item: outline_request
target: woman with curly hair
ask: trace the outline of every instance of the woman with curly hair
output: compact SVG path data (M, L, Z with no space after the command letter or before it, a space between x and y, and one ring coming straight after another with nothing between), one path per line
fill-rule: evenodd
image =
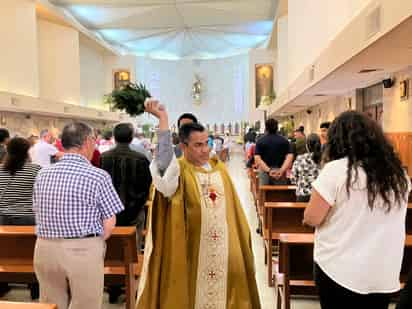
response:
M304 223L315 227L314 261L315 281L319 291L322 309L361 308L387 309L390 301L390 294L399 290L400 286L399 280L405 237L405 222L408 195L411 188L411 184L398 156L377 123L363 114L355 111L347 111L338 116L330 127L324 156L325 164L318 178L313 184L312 196L304 215Z

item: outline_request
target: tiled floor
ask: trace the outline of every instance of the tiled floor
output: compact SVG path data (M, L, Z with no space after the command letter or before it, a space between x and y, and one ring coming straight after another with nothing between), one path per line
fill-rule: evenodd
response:
M255 209L253 205L252 198L250 193L248 180L240 152L233 154L231 160L227 165L235 185L251 227L254 250L257 275L257 281L261 299L262 309L270 309L275 308L275 300L273 288L268 288L266 274L266 268L264 264L264 252L262 240L259 235L255 232L257 224L257 219ZM30 294L28 290L22 287L16 287L1 299L3 300L18 301L30 301ZM317 300L307 299L292 299L292 309L320 309L319 303ZM104 309L117 309L124 308L124 304L108 304L107 295L105 295L105 300Z

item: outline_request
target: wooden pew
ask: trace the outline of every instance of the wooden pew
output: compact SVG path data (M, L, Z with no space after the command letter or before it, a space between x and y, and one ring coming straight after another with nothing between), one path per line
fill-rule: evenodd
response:
M270 257L273 249L273 245L279 238L279 234L284 233L313 233L313 229L302 224L304 210L307 204L303 203L270 202L266 202L264 205L266 212L263 225L263 234L266 253L265 254L265 258ZM409 202L406 219L406 230L407 234L412 234L412 203ZM273 277L273 262L268 262L268 280L269 286L274 286Z
M258 212L258 219L259 225L258 229L262 235L264 247L266 248L266 242L263 235L265 227L267 229L267 213L264 206L266 202L296 202L296 186L292 185L263 185L259 187ZM271 262L271 255L268 255L268 251L265 249L264 259L265 265L268 264L268 261ZM272 280L269 280L269 286L272 286ZM270 264L269 266L270 270L272 267Z
M259 189L259 185L258 170L257 170L253 168L248 168L247 173L249 179L250 187L250 191L252 194L253 199L255 208L256 208L256 213L258 210L258 200L259 196L258 195Z
M279 237L279 255L278 270L275 274L275 290L277 301L277 309L290 309L290 300L291 288L298 287L305 287L314 288L315 286L313 279L313 250L314 234L281 234Z
M267 216L264 205L267 202L296 202L296 186L292 185L264 185L259 187L259 194L258 213L259 215L261 228L267 226L266 218ZM263 234L263 228L262 230L262 236Z
M8 302L0 301L0 309L57 309L57 306L53 304L32 303L14 302Z
M135 227L116 227L111 237L107 242L106 256L105 261L105 285L120 284L124 284L126 288L126 309L134 309L135 305L135 297L137 285L136 278L141 273L142 256L138 257L138 253L136 245L136 231ZM36 282L33 266L33 257L36 238L33 226L0 226L0 248L8 248L0 250L0 282L27 283L32 283Z
M277 301L277 309L290 309L290 294L296 295L305 294L309 292L313 294L316 290L313 278L313 256L314 234L281 234L279 237L280 242L279 251L279 256L278 271L275 275L275 290ZM405 246L400 278L401 283L405 282L409 272L412 268L412 235L406 235Z
M303 216L307 203L287 202L266 202L264 205L267 215L267 219L264 226L264 231L263 233L265 242L266 256L271 257L274 243L278 243L280 233L313 233L315 229L302 225ZM273 263L271 259L268 264L268 282L269 286L273 286Z

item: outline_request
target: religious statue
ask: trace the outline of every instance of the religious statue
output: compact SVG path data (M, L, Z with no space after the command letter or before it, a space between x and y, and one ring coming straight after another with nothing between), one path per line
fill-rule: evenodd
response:
M201 82L199 77L196 73L195 78L195 82L193 83L192 90L192 96L196 104L200 105L201 103L201 89L202 91Z

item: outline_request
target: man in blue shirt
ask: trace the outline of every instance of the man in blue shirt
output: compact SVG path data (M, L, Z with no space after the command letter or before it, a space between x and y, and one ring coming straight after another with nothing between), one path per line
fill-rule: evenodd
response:
M265 123L265 127L266 133L263 137L259 138L256 144L255 155L255 161L259 169L259 179L260 185L288 184L286 177L286 172L292 165L294 157L293 154L293 150L287 140L278 134L278 122L274 119L268 119Z
M79 122L75 122L65 126L62 135L62 143L65 153L59 162L40 171L34 185L33 206L36 218L36 229L37 239L34 256L34 264L35 272L40 284L40 301L46 303L56 303L59 309L101 309L103 300L105 240L109 238L116 224L116 214L124 209L121 201L112 184L110 175L105 171L92 166L90 162L95 148L95 140L92 129L86 124Z

